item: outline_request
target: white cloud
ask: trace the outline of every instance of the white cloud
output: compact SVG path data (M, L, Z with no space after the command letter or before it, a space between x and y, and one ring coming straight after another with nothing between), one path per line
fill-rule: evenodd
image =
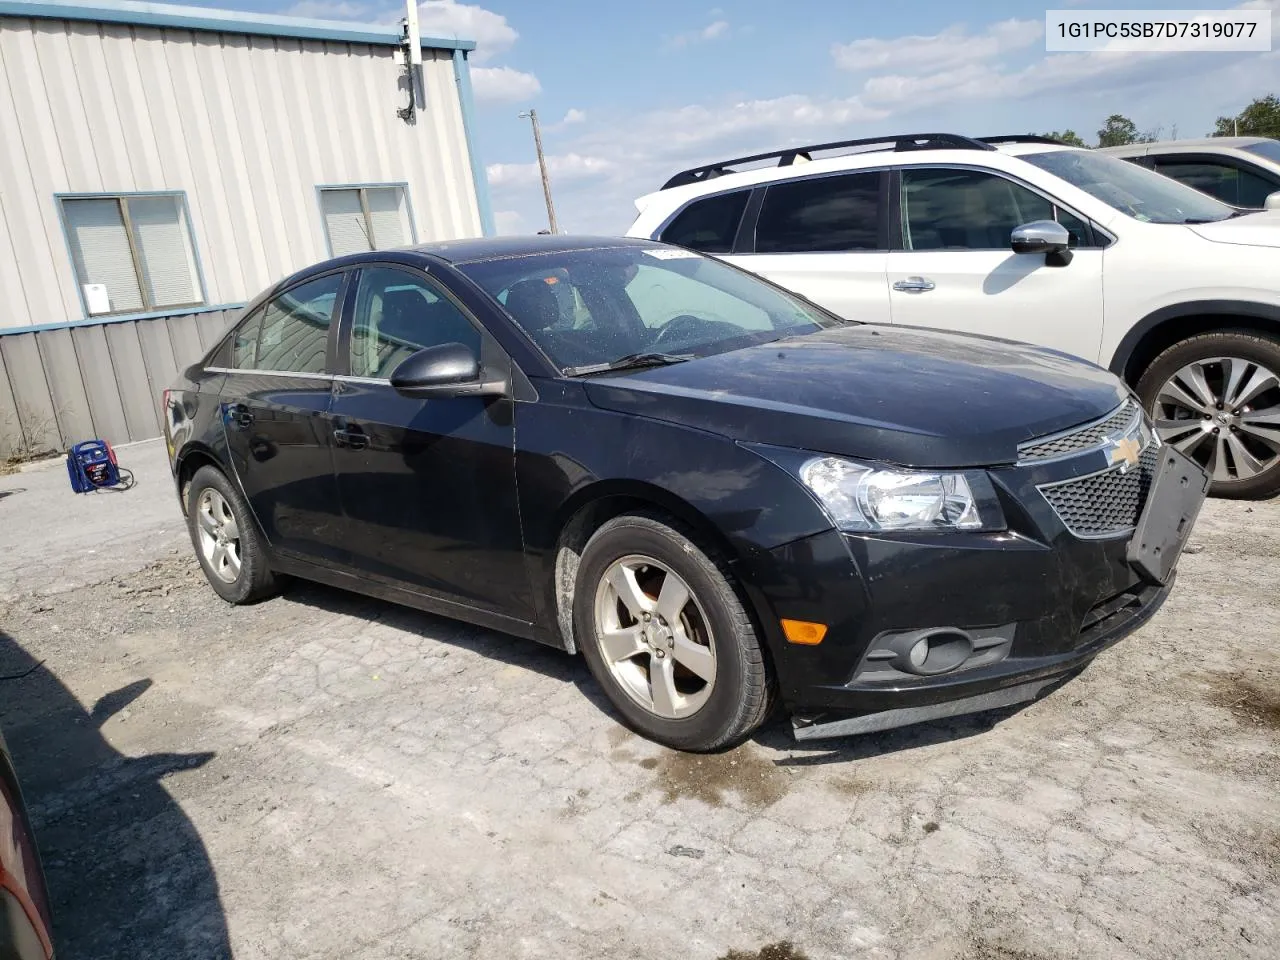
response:
M425 37L457 38L473 40L478 44L473 56L476 62L484 62L496 54L510 49L520 35L509 24L505 16L476 5L458 3L453 0L424 0L418 7L420 32Z
M955 25L931 36L907 36L889 39L866 38L832 46L832 55L838 67L851 72L868 72L887 67L899 70L915 67L927 67L939 73L960 65L984 60L1033 45L1043 34L1044 21L1011 19L992 24L979 34L970 34L964 25Z
M570 108L560 122L559 126L567 126L580 124L585 122L587 118L585 111L575 108Z
M548 175L553 184L560 182L569 182L602 176L615 170L615 163L607 158L572 153L547 156ZM490 185L494 187L519 186L540 183L540 170L535 162L519 164L497 163L488 165L486 171Z
M666 39L664 44L667 48L678 49L686 47L693 44L715 40L723 36L729 31L730 25L728 21L723 19L716 19L703 28L677 34Z
M474 92L477 101L486 102L516 102L530 99L541 93L541 84L534 74L520 71L510 67L475 67L471 70Z
M300 0L280 13L285 16L313 19L356 20L371 18L372 12L370 5L349 0Z
M502 235L515 235L533 233L534 231L529 228L524 217L519 211L511 210L499 210L494 212L494 223L497 234Z

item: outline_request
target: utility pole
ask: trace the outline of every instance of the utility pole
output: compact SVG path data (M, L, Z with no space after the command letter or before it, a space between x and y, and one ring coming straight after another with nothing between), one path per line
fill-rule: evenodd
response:
M531 109L526 113L519 114L520 118L528 118L531 122L547 212L549 229L551 234L558 234L558 229L547 167L542 145L539 123L535 109Z

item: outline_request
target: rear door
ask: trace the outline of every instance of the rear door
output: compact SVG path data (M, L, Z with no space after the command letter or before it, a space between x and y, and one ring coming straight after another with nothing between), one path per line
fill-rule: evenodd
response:
M388 382L397 365L421 348L459 341L472 349L489 372L511 361L441 285L417 270L380 263L360 269L344 317L340 363L345 371L335 384L334 415L336 476L347 525L346 539L357 573L487 611L528 621L533 619L531 590L525 566L516 494L514 449L516 404L510 398L468 397L417 399L401 396Z
M891 314L886 276L888 249L888 224L886 213L888 174L883 171L860 171L783 181L764 188L755 219L749 209L744 229L748 234L737 253L724 258L795 291L839 315L863 322L890 322Z
M886 261L893 323L987 335L1048 346L1097 362L1103 327L1103 259L1100 236L1081 218L1028 187L991 171L951 167L914 167L902 169L896 205L901 234ZM1012 230L1021 224L1054 218L1071 232L1073 257L1069 266L1048 266L1045 255L1015 254L1010 247Z
M227 367L221 397L221 411L232 467L271 547L277 552L310 561L344 562L346 555L342 542L342 515L333 473L332 428L329 417L333 377L331 359L336 341L335 318L345 284L345 273L335 272L305 281L278 295L247 317L235 330L220 359Z

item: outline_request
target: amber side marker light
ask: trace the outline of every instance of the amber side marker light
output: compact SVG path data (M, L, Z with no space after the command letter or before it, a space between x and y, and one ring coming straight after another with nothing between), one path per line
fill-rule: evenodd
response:
M819 645L825 637L828 628L825 624L787 619L780 620L786 638L791 644L806 645Z

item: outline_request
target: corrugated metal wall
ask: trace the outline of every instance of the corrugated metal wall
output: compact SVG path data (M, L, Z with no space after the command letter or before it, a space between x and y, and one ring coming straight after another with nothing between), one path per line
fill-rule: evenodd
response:
M239 311L227 310L135 321L93 325L0 336L0 461L65 449L76 442L100 436L115 443L152 438L161 435L160 393L175 380L179 371L199 359L227 329Z
M480 235L481 223L450 52L424 50L423 75L427 105L412 125L395 115L408 99L395 47L2 16L0 24L0 330L84 319L55 199L57 193L186 190L209 305L243 302L288 273L328 256L315 187L322 184L407 182L419 241Z

